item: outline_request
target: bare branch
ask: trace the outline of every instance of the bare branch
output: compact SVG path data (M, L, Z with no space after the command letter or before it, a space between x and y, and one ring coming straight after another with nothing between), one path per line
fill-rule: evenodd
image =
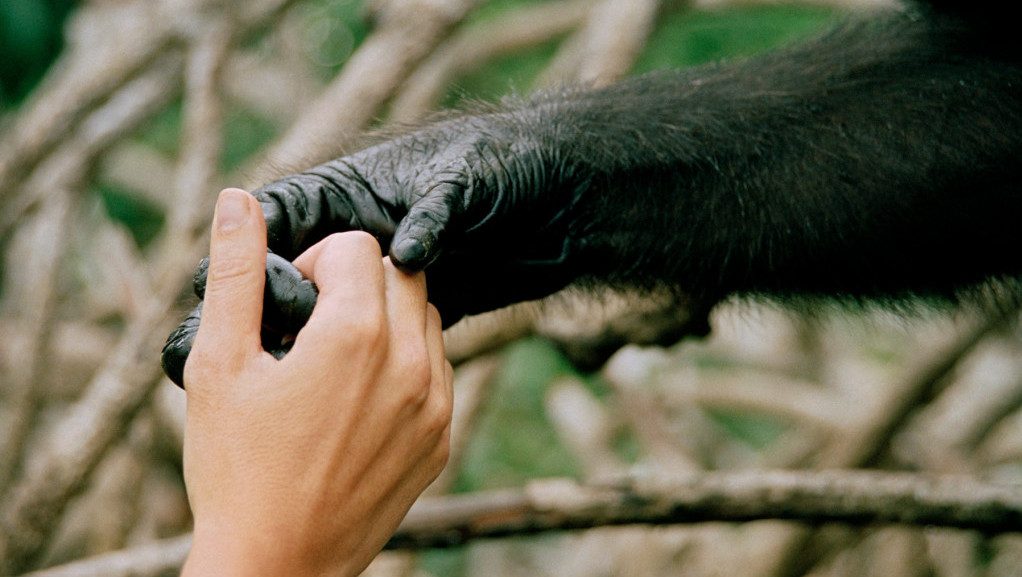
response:
M836 522L855 525L898 524L967 528L993 533L1022 531L1022 491L1016 486L990 484L968 477L853 471L804 472L768 471L760 472L706 472L675 478L630 479L613 485L582 485L570 480L539 480L520 490L509 490L421 500L414 506L387 547L392 548L414 548L459 545L473 539L625 524L667 524L709 521L748 521L762 519L790 519L815 524Z
M0 205L6 204L0 215L0 236L38 205L40 199L60 181L84 177L99 156L119 139L136 128L169 101L178 90L182 61L179 51L171 51L163 55L141 74L128 82L104 104L91 112L70 134L60 134L63 141L32 173L17 195L5 201L0 191Z
M0 207L9 201L23 177L96 107L101 105L112 93L168 49L173 39L172 16L161 13L166 3L94 3L79 11L71 25L71 45L40 88L35 92L38 96L28 104L0 143ZM108 42L109 38L117 38L117 42Z
M603 85L619 79L629 71L642 50L651 31L660 7L660 0L604 0L591 11L586 24L562 49L538 81L542 85L555 85L579 82L592 85Z
M780 471L706 472L672 478L624 479L616 483L583 485L568 479L535 480L525 488L419 499L387 546L388 550L456 546L477 539L630 524L667 525L721 521L738 522L765 519L789 519L813 524L840 523L853 525L896 524L972 529L990 533L1016 533L1022 530L1022 492L1017 486L990 484L970 477L859 471L797 472ZM189 542L188 537L180 537L31 574L25 577L115 577L134 566L133 576L161 575L184 562ZM161 559L152 565L142 559Z
M946 376L973 348L992 332L1002 327L1014 315L1004 312L980 318L948 347L932 355L928 355L909 368L894 396L875 414L820 455L819 467L847 467L870 466L881 455L889 451L891 441L899 430L905 425L909 416L920 403L932 398L940 391Z
M9 274L9 279L15 286L9 287L9 305L25 319L38 319L37 322L24 322L22 333L15 335L9 359L0 359L7 379L10 396L4 406L3 433L0 437L0 495L6 488L20 462L25 440L32 427L38 406L37 392L34 385L45 366L44 358L55 320L50 314L58 298L58 277L66 250L73 211L72 191L62 188L49 191L49 202L36 216L34 223L21 229L32 238L26 239L26 250L11 256L21 262L9 263L12 272L24 271L22 275Z
M182 156L177 168L174 202L168 213L166 232L160 239L156 262L166 262L202 234L217 186L219 161L222 149L222 134L223 112L219 86L222 69L233 45L233 26L224 17L210 21L196 37L188 59L185 76L184 119L182 130ZM155 284L164 283L157 268Z
M191 546L192 539L191 534L179 537L159 541L134 548L102 555L88 559L26 574L22 577L166 577L177 575Z
M413 123L434 108L453 79L482 66L489 60L547 42L565 34L579 25L593 6L592 0L561 0L524 6L483 25L469 28L436 50L403 84L403 88L391 106L391 120L398 123Z

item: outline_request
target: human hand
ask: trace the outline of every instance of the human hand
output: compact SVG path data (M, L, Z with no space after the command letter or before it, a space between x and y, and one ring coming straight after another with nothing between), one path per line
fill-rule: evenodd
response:
M440 472L448 455L453 371L444 358L439 315L426 301L424 278L399 271L382 257L378 244L364 232L333 235L304 252L294 263L321 291L316 307L288 355L280 361L262 348L260 336L265 259L265 229L257 202L240 190L222 192L215 219L203 318L184 372L189 386L184 458L185 480L195 520L194 544L183 575L357 575L384 545L418 495Z

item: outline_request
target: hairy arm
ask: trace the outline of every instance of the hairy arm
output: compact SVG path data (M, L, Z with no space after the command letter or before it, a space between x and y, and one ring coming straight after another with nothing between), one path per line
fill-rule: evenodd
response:
M668 284L700 298L718 299L735 292L801 293L880 297L920 293L948 296L991 276L1018 274L1022 261L986 249L1015 239L1013 218L1022 206L1016 167L1022 141L1022 72L1011 56L990 48L981 36L955 19L901 13L848 24L813 42L747 61L635 78L601 90L548 94L489 113L447 120L410 135L270 185L256 193L270 215L283 207L284 217L270 220L292 228L277 235L298 247L339 226L373 231L386 243L397 236L389 251L398 263L417 270L436 260L439 291L483 292L463 312L471 313L546 294L579 277L622 284ZM465 278L491 262L513 267L506 289ZM307 227L289 206L295 195L341 211L302 209L314 217ZM551 283L524 278L532 268Z
M915 294L953 300L992 279L1015 279L1022 274L1022 254L997 249L1017 242L1017 215L1022 214L1019 159L1022 148L1022 52L1006 39L1007 26L976 17L990 3L940 3L955 12L893 11L850 22L813 41L751 59L638 77L598 90L568 90L505 103L492 109L445 117L412 132L264 186L254 193L266 216L271 250L289 259L333 231L357 229L372 232L400 268L426 271L430 297L447 325L465 316L548 295L572 283L672 288L707 306L733 294L767 294L782 298L825 295L829 298L898 299ZM188 330L175 350L187 354Z

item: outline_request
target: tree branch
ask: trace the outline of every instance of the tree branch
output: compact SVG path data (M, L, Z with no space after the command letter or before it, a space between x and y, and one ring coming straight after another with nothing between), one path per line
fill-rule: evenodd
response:
M546 480L530 483L526 488L419 500L389 543L387 548L415 548L460 545L472 539L628 524L658 525L710 521L740 522L767 519L785 519L817 524L837 522L854 525L897 524L951 527L993 533L1022 531L1022 487L986 483L970 477L858 471L795 472L781 471L749 472L705 472L675 478L628 479L613 485L582 485L570 480Z
M433 50L476 4L478 0L422 0L409 2L385 1L377 16L378 28L349 59L340 73L321 95L270 150L263 165L288 166L299 162L312 164L330 159L367 126L384 102L389 99L414 67Z
M631 524L668 525L717 521L740 522L767 519L789 519L813 524L838 523L854 525L895 524L936 526L996 533L1022 533L1022 487L987 483L971 477L871 471L832 471L811 473L783 471L707 472L671 478L626 478L612 484L582 484L566 479L537 480L523 488L419 499L387 546L390 550L457 546L478 539ZM188 551L191 536L182 536L25 575L24 577L141 577L163 575L181 566Z

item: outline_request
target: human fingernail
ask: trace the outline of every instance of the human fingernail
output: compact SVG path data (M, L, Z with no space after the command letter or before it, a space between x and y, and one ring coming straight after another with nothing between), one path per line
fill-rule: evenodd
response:
M248 193L237 189L225 189L219 196L216 212L216 223L219 231L226 232L236 229L245 223L248 217L249 210Z

